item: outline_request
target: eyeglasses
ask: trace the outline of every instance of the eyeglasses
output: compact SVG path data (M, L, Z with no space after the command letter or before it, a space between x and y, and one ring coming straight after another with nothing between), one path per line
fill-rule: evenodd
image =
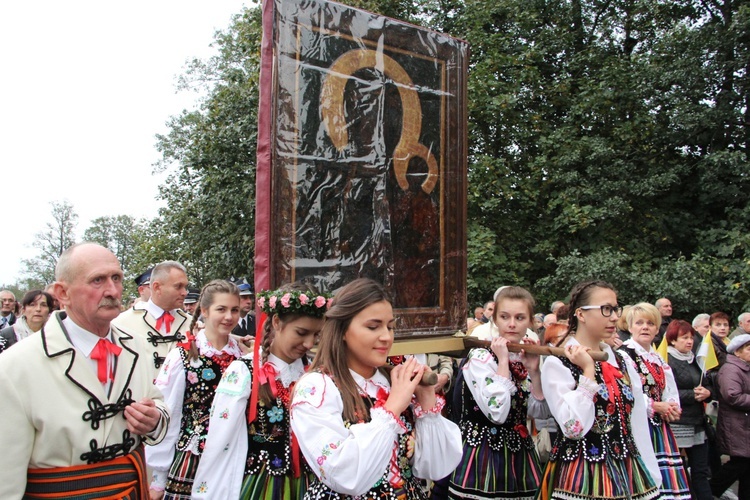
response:
M606 317L610 317L614 311L617 316L621 316L623 309L621 306L614 306L607 304L599 306L593 305L585 306L581 306L580 309L587 310L600 309L602 316Z

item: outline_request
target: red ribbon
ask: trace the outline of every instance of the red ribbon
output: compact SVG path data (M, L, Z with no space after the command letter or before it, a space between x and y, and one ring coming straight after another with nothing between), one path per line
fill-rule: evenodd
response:
M256 333L253 351L253 370L255 374L260 372L259 360L260 354L260 345L262 342L262 333L267 317L266 313L261 313L256 329ZM260 378L259 376L253 376L250 403L247 411L248 423L252 423L257 418L257 407L259 394Z
M518 432L522 438L526 439L529 435L529 431L527 427L523 424L519 424L514 425L514 430Z
M275 367L269 362L267 362L260 367L258 375L260 385L261 384L268 384L274 397L278 397L278 392L275 379L277 374Z
M619 395L619 387L615 379L623 378L622 372L617 368L607 362L601 362L601 368L602 374L605 384L608 388L609 401L614 404L616 395Z
M156 329L160 331L163 324L166 332L168 335L171 331L171 325L175 318L167 311L165 311L160 318L157 319L156 324Z
M122 349L107 339L102 339L99 340L90 354L90 358L97 361L97 375L99 380L102 384L106 384L108 380L113 379L114 375L114 363L112 369L108 371L108 359L110 353L117 357L121 353Z
M191 331L187 331L186 333L185 331L185 340L182 342L175 344L179 347L181 347L187 350L189 350L190 346L191 346L192 342L194 342L196 338L192 333Z
M300 477L300 453L299 444L295 434L290 430L291 436L291 440L292 466L295 479Z

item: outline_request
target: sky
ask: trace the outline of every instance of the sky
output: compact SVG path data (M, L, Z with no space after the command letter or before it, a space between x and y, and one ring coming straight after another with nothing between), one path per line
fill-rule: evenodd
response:
M0 284L13 284L23 276L22 260L37 255L32 245L36 236L52 219L50 201L68 201L79 216L76 234L78 240L93 219L104 216L125 215L153 218L162 204L156 198L163 174L153 176L153 164L161 158L155 147L155 134L168 132L165 124L170 116L195 106L198 95L188 91L176 92L177 77L184 72L188 59L210 57L216 50L210 47L215 31L228 28L232 15L254 4L249 0L134 0L126 2L75 0L35 0L0 2L0 191L3 204L0 231Z

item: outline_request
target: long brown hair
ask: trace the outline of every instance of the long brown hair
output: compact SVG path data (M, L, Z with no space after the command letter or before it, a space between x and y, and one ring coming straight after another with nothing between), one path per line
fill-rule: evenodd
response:
M360 394L359 388L350 372L347 359L348 351L344 338L353 318L363 310L373 304L384 301L391 303L389 295L382 285L369 278L361 278L351 282L339 290L326 314L326 320L323 326L317 354L311 366L309 371L318 371L327 374L333 378L341 394L344 409L343 414L344 418L350 422L369 421L369 414Z
M216 295L224 293L233 294L239 298L239 290L235 284L225 280L216 279L210 282L203 287L198 301L198 305L195 309L189 330L192 333L201 314L202 310L208 310L213 303ZM196 345L195 340L190 342L189 355L189 359L192 360L199 358L199 352Z

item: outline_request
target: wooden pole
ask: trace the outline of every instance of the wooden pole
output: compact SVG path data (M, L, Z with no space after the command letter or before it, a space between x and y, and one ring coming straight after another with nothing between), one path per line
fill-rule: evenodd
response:
M565 357L565 349L560 347L544 346L533 344L529 344L507 343L508 351L517 353L523 350L530 354L547 355L552 355L560 357ZM465 346L468 348L480 347L489 349L491 344L490 341L480 339L468 336L463 338ZM587 351L594 361L605 361L609 358L607 352L592 351Z

